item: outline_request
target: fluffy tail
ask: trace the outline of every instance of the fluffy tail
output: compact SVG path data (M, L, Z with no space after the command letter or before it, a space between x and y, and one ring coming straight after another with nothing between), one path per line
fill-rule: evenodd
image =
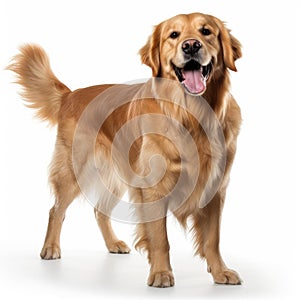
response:
M47 120L54 125L58 122L58 117L63 95L70 92L70 89L58 80L51 70L48 57L44 50L40 47L36 45L32 45L28 44L21 47L20 52L12 59L12 63L6 68L18 74L16 83L20 84L23 88L20 93L26 102L28 107L36 109L36 115L43 120Z

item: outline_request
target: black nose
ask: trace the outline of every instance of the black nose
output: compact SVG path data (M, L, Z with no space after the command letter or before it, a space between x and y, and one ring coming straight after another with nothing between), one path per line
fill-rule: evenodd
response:
M185 54L193 55L193 54L197 53L202 46L202 44L197 40L193 39L189 39L185 41L184 41L182 45L182 49Z

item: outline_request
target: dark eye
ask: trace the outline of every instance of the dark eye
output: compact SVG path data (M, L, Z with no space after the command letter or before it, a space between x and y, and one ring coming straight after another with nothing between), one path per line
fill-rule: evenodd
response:
M176 31L175 31L170 34L170 38L175 39L180 35L180 33Z
M207 36L211 34L211 31L208 29L203 27L203 28L200 29L200 31L203 35Z

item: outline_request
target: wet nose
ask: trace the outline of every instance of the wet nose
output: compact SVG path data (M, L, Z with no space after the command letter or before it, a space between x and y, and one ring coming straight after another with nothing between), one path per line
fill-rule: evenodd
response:
M202 46L202 45L199 40L193 39L187 39L189 40L185 40L182 44L182 49L185 54L193 55L193 54L197 53Z

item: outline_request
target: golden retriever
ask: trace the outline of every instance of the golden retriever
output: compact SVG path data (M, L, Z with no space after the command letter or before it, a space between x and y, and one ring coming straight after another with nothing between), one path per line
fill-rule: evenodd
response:
M153 77L144 83L115 85L99 85L72 91L57 79L51 70L47 56L41 47L29 44L22 46L8 68L17 74L19 84L23 86L22 95L30 107L36 109L37 116L57 126L57 140L49 177L55 198L55 203L50 212L48 228L41 254L42 259L57 259L61 257L60 234L66 210L77 195L84 194L94 205L96 219L110 253L130 253L129 247L116 237L109 220L127 190L132 205L123 202L127 215L118 214L116 218L125 218L135 215L134 221L137 225L136 248L147 251L150 268L148 285L156 287L169 287L175 284L169 257L169 245L166 227L167 212L171 211L184 227L191 226L194 236L196 253L207 261L207 269L217 284L241 284L238 274L226 266L221 256L219 248L221 214L236 148L236 142L241 121L240 109L230 92L229 70L236 71L235 60L241 57L241 45L219 19L213 16L199 13L177 15L157 25L140 53L142 62L151 68Z

